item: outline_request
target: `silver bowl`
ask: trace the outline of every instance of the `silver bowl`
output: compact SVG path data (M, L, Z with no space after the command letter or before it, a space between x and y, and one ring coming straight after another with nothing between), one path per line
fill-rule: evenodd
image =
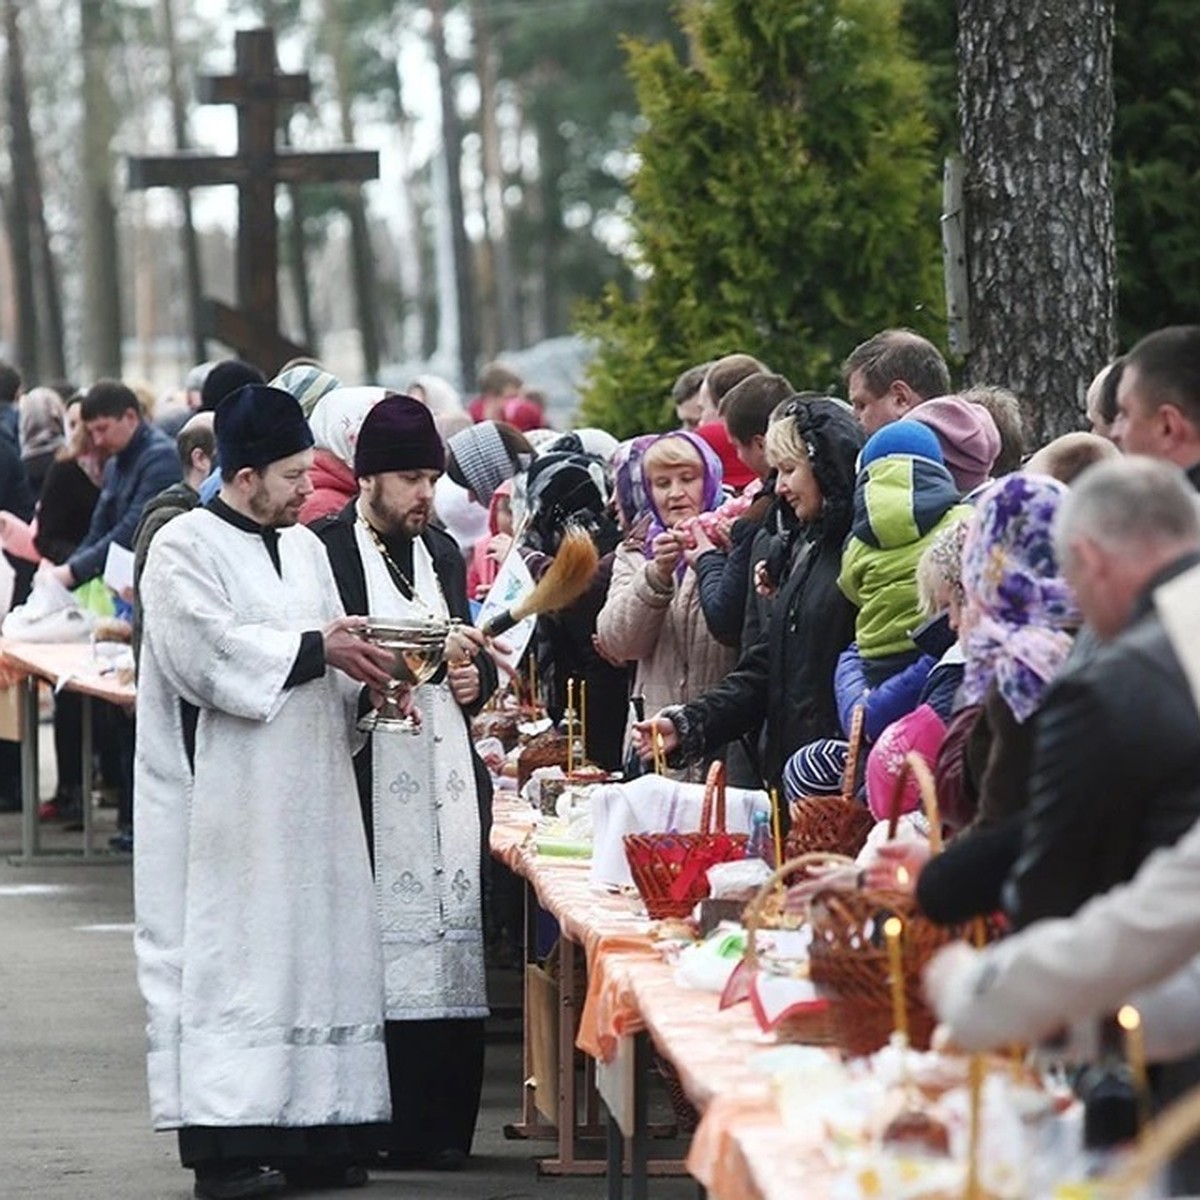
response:
M364 716L358 727L369 732L390 732L419 733L421 728L418 722L400 710L397 698L404 687L415 688L428 681L435 675L443 662L450 623L446 621L378 618L369 617L361 635L367 640L393 652L392 682L385 690L384 702L379 709Z

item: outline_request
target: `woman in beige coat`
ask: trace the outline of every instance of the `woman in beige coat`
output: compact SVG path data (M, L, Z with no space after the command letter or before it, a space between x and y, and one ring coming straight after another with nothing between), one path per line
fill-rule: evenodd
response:
M632 695L643 699L645 712L655 712L669 704L682 704L699 696L724 678L735 662L736 652L718 642L708 630L700 603L696 574L684 563L684 552L691 543L691 528L700 513L713 510L721 501L721 464L706 442L687 431L679 431L661 436L647 448L641 465L650 509L649 519L638 523L617 551L607 599L597 619L597 636L602 653L611 660L637 663ZM700 766L679 776L701 778Z

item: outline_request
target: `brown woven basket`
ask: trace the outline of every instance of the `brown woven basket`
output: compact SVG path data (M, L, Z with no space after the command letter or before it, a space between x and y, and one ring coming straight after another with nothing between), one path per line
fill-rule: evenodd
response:
M624 846L632 877L652 919L685 917L708 893L707 868L719 863L738 859L745 854L747 834L731 834L726 831L726 799L724 764L715 761L710 769L706 782L699 831L629 834L624 837Z
M782 918L784 893L791 878L811 866L853 865L853 860L843 855L825 852L812 852L792 858L780 865L762 885L746 907L743 917L747 939L745 958L747 970L752 973L766 969L758 954L757 935L760 930L773 927L788 927L788 916ZM828 1007L822 1009L795 1013L778 1022L773 1028L778 1042L812 1044L827 1044L833 1040ZM792 920L796 928L804 923L804 919L797 917Z
M910 1045L927 1050L936 1021L923 1000L922 971L937 948L968 934L969 928L937 926L919 912L914 895L901 891L863 891L847 893L827 890L814 897L809 910L814 935L810 955L811 978L830 1003L829 1014L833 1040L847 1056L871 1054L887 1043L894 1028L888 950L882 926L889 917L896 916L902 921L902 961ZM894 837L901 792L908 771L917 779L932 831L931 840L935 853L940 849L939 818L932 776L924 760L913 752L905 757L905 769L899 772L892 800L889 834Z
M808 853L827 852L856 856L862 848L874 823L874 819L869 809L855 798L855 785L863 735L864 709L859 704L853 711L842 791L839 796L813 796L797 798L790 806L791 825L786 842L785 857L794 858Z

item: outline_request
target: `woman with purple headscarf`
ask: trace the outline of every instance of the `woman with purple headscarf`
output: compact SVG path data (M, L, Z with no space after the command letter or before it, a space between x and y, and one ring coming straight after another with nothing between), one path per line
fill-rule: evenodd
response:
M1055 556L1051 533L1054 519L1069 491L1065 485L1047 476L1019 472L1001 478L979 497L963 549L962 582L964 597L959 632L967 658L962 694L967 704L952 720L937 762L938 795L949 824L972 826L922 869L914 861L906 864L911 876L918 869L917 896L923 910L935 921L953 924L1001 908L1001 888L1020 851L1034 750L1033 721L1047 690L1065 664L1082 617Z
M684 552L690 544L689 527L696 517L717 507L723 499L721 462L703 439L683 430L656 437L642 452L641 473L648 511L617 550L608 596L596 622L599 645L609 660L636 662L633 696L641 699L647 713L697 697L720 681L734 664L734 652L718 643L709 632L700 603L696 575L685 567Z
M958 823L991 824L1024 806L1033 747L1032 716L1069 653L1082 616L1056 560L1051 537L1052 521L1069 491L1065 485L1046 476L1015 472L992 485L978 500L964 544L962 569L963 609L960 635L967 659L961 697L971 708L957 713L937 764L943 800ZM961 793L945 785L961 779Z

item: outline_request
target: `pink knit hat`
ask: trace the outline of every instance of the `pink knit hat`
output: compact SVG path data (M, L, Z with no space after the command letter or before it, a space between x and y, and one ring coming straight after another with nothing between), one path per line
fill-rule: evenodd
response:
M877 820L887 820L897 779L902 771L905 757L911 751L917 752L932 769L946 733L946 726L933 708L925 703L885 728L872 747L867 760L866 777L868 807ZM916 779L909 772L903 786L900 808L901 815L921 808L920 792Z
M962 493L970 492L988 479L993 465L1001 449L1000 433L991 414L982 406L954 396L946 396L919 403L907 414L910 419L923 423L935 433L942 448L945 465Z

